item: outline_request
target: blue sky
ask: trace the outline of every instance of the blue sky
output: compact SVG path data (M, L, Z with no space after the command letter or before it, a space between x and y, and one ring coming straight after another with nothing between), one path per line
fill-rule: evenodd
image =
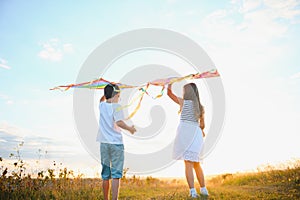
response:
M226 171L251 169L260 164L287 160L296 157L300 157L300 152L296 143L299 139L297 122L299 122L300 115L300 66L299 52L300 42L298 38L300 31L300 5L296 0L279 1L275 0L233 1L186 1L180 0L146 1L69 1L15 1L1 0L0 5L0 105L0 155L6 158L6 152L14 148L16 139L12 139L12 135L18 138L27 138L29 144L24 147L33 150L39 146L45 147L45 142L51 150L55 145L63 149L63 142L68 138L67 150L79 152L82 156L86 154L77 137L72 116L72 92L48 91L55 86L74 82L82 64L91 52L104 41L120 33L134 29L149 27L169 29L185 34L201 45L213 60L221 74L225 89L227 100L226 122L223 135L215 150L207 160L207 171L214 173ZM235 162L227 164L222 168L215 167L218 163L226 162L227 154L234 160L246 159L245 165ZM257 145L256 158L252 158L251 148ZM98 164L93 161L88 161L94 165ZM42 141L38 137L48 138ZM125 73L127 69L119 69ZM30 146L30 142L37 142ZM60 155L59 151L54 157ZM279 145L282 149L278 150Z

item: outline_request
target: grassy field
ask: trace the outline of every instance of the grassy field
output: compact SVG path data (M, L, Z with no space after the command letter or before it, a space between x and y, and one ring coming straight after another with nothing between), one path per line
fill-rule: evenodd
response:
M2 165L0 169L0 199L85 199L102 199L101 179L89 179L78 177L74 177L72 172L61 168L56 178L53 170L49 169L38 174L38 178L33 178L29 175L22 175L21 163L15 163L16 170L10 176ZM283 170L271 170L248 174L225 174L217 176L207 180L207 186L210 193L209 197L200 196L199 199L300 199L300 165L298 164L293 167ZM121 183L120 199L156 200L161 199L189 199L187 185L183 179L160 179L149 177L144 179L137 177L124 177Z

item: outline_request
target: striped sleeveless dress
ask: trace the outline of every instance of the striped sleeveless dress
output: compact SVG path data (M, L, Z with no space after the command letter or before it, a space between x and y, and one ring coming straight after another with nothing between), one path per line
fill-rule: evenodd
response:
M198 121L195 118L194 114L193 101L191 100L184 100L182 110L180 117L180 121L179 125L177 129L176 137L174 142L173 153L172 157L176 160L185 160L195 162L199 162L201 161L200 156L203 145L203 141L202 130L200 129Z

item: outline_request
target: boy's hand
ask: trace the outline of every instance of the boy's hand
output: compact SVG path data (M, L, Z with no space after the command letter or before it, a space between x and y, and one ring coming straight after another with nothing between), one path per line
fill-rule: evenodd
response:
M132 125L129 130L130 133L133 134L137 131L136 130L134 126L135 125Z
M119 126L119 127L128 131L132 134L134 134L135 131L136 133L136 130L134 126L132 125L133 126L129 126L123 121L121 120L116 122L117 126Z

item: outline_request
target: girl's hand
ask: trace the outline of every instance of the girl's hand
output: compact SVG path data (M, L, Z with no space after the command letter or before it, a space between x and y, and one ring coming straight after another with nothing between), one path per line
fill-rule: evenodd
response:
M132 125L129 130L130 133L133 134L137 131L136 130L134 126L135 125Z
M204 131L202 129L202 136L205 137L206 135Z

